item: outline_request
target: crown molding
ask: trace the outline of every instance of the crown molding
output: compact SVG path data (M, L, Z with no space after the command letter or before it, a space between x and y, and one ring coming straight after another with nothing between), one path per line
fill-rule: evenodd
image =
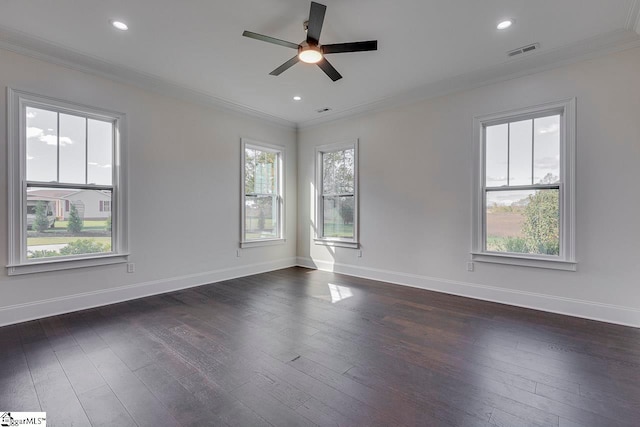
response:
M0 48L65 67L101 77L120 83L129 84L163 95L204 106L247 115L264 120L277 125L292 129L296 129L296 123L216 96L166 80L157 76L145 73L126 67L107 62L102 60L24 33L10 29L0 27Z
M336 111L320 117L298 123L298 129L312 128L326 123L399 107L447 95L529 75L598 57L607 54L634 48L640 47L640 36L633 31L622 29L559 48L546 51L542 48L540 52L528 54L521 58L513 59L498 65L465 73L429 84L391 97L359 105L348 109ZM640 7L640 0L635 1Z
M14 30L0 27L0 48L121 83L130 84L163 95L208 107L212 107L253 117L290 129L305 129L329 122L385 110L512 79L529 75L597 57L609 53L640 47L640 0L635 0L632 4L627 17L626 28L588 39L556 49L545 51L544 46L540 51L487 68L475 70L423 86L394 96L365 103L349 108L332 112L317 118L295 122L260 111L253 108L175 83L162 78L126 67L114 64Z

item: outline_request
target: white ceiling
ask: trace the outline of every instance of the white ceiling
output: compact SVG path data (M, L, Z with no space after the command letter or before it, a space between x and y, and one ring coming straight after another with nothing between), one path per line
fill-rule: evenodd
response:
M344 77L334 84L317 66L299 63L276 78L268 73L294 55L294 50L242 37L244 29L299 43L306 37L302 25L308 14L310 2L306 0L239 0L233 1L181 0L109 0L3 0L0 6L0 46L10 47L22 44L24 49L72 58L86 67L103 68L103 72L146 78L198 96L239 109L247 108L292 124L303 125L322 119L316 110L325 107L333 109L324 117L335 117L368 108L383 100L410 94L432 92L490 80L506 73L522 72L594 50L637 42L640 38L636 32L640 0L318 0L328 6L320 42L325 44L378 39L379 51L331 55L327 57ZM507 59L507 51L535 42L541 43L541 50L525 58ZM515 18L516 24L508 31L496 31L496 22L505 17ZM108 24L111 19L124 20L131 29L120 33ZM293 102L293 95L302 95L303 101Z

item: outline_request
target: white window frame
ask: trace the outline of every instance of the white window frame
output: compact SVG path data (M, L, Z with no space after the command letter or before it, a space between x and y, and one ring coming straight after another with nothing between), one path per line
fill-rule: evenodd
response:
M359 154L358 150L359 140L354 141L316 146L315 153L315 216L315 244L329 246L343 247L357 249L360 247L359 238L359 175L358 171L359 165ZM354 222L353 226L354 234L354 238L347 238L325 237L323 228L324 222L323 181L323 169L322 158L323 154L333 152L346 150L349 149L354 149Z
M473 194L473 231L471 257L474 261L572 271L577 269L575 250L576 198L575 188L576 174L575 166L576 160L576 98L562 100L520 109L474 117L474 171ZM558 256L530 254L502 253L486 251L486 222L485 199L486 195L485 174L485 134L487 126L496 125L547 116L560 114L560 183L549 186L559 189L559 202L560 252ZM523 187L511 186L508 190L517 190ZM527 190L531 186L525 186Z
M241 178L240 182L241 186L241 210L240 233L240 248L246 248L275 245L286 243L285 216L285 155L286 155L284 146L269 144L245 138L241 138ZM276 198L277 202L277 219L279 235L275 238L263 239L245 239L246 206L245 179L245 152L246 148L250 148L277 154L277 161L276 188L278 193Z
M128 170L125 131L126 121L125 114L65 101L20 90L7 88L8 109L8 258L7 275L18 275L128 262L128 217L127 178ZM112 251L104 254L92 254L36 259L27 259L26 227L25 222L27 181L26 176L26 141L24 112L27 106L46 109L62 113L67 113L95 119L111 121L114 125L114 154L112 171L113 175L112 212ZM62 184L54 183L40 183L49 187L93 189L91 185ZM103 186L95 186L97 190Z

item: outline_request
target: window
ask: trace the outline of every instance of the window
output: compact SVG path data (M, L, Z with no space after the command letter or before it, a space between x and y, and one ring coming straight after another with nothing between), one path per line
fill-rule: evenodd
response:
M575 270L574 238L575 216L574 188L575 184L575 99L526 109L476 118L475 123L478 166L475 178L476 183L473 250L472 259L479 261L570 270Z
M316 208L316 243L319 244L355 248L359 248L358 235L358 198L357 194L358 182L357 176L358 142L323 146L316 148L316 181L315 185L317 193Z
M284 148L280 146L269 145L242 139L242 196L241 247L261 246L280 243L284 243L284 196Z
M9 257L8 271L9 275L107 264L126 261L127 241L125 207L125 160L122 130L124 119L122 114L105 111L9 89Z

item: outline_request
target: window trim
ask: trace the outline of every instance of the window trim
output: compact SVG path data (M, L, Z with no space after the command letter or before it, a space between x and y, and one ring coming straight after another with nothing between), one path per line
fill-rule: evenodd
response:
M576 179L576 97L518 109L474 117L473 132L473 143L474 162L473 185L472 242L471 257L473 261L552 269L572 271L576 271L577 265L575 250L576 205L575 183ZM485 148L485 131L487 126L495 125L540 117L552 114L560 114L560 130L561 134L560 153L560 176L559 191L560 215L559 219L561 252L559 256L488 252L484 248L486 232L485 225Z
M8 256L7 275L17 275L96 266L127 262L129 254L128 249L129 236L128 221L128 193L127 189L128 161L126 145L126 114L36 94L12 88L7 88L8 194ZM24 116L21 112L27 105L52 109L60 113L69 113L86 117L112 121L115 129L113 147L114 152L113 163L112 200L116 215L112 215L112 252L101 254L90 254L65 257L45 258L38 260L26 260L26 235L22 231L26 229L22 213L26 208L26 140L24 132ZM51 187L62 186L58 183L39 183ZM78 188L89 188L93 185L77 184ZM72 184L62 184L65 188Z
M315 226L314 228L315 232L314 243L319 245L359 249L360 245L359 238L359 154L359 138L352 141L315 146L315 211L314 216ZM323 174L322 155L326 153L345 150L354 148L354 223L353 227L354 231L354 238L346 238L324 237L324 231L323 227L324 221L323 198Z
M282 244L286 243L285 214L285 171L286 151L284 146L266 143L246 138L241 138L241 156L240 179L240 197L241 201L240 205L241 209L240 222L240 248L246 248L268 246ZM278 193L277 197L278 205L278 222L279 236L275 238L246 240L245 237L245 224L246 214L245 209L246 205L245 180L245 151L247 147L278 154L278 164L277 187Z

